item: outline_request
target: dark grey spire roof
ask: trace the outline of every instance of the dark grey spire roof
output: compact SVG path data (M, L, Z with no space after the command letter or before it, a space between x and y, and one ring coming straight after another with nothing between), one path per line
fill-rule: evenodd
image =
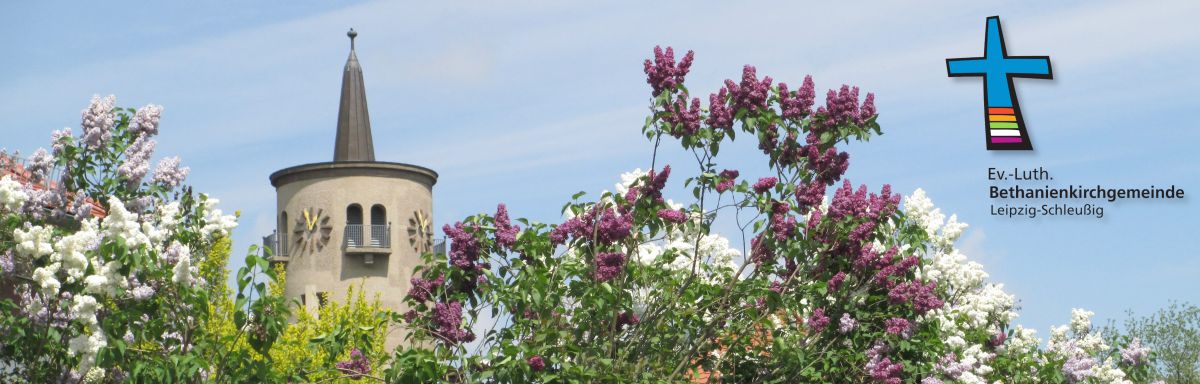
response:
M362 69L355 54L354 40L358 33L351 29L347 34L351 40L351 50L344 70L338 119L334 161L374 161L375 159Z

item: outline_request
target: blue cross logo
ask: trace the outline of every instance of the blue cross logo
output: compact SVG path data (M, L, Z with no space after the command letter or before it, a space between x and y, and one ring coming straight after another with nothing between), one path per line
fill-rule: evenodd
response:
M1051 79L1052 73L1049 56L1007 56L998 16L987 17L987 25L984 57L946 59L947 68L949 77L980 76L984 77L985 125L987 150L1032 150L1032 145L1021 112L1013 84L1013 79L1017 77Z

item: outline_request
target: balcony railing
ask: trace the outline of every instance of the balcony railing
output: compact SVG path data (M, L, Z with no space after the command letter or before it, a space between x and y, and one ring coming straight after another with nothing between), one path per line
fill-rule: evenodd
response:
M390 248L390 225L371 225L349 224L345 226L344 246L347 248ZM369 234L369 237L365 238L364 234Z
M290 244L288 241L288 235L286 231L277 232L276 246L275 250L275 254L279 256L288 256L289 252L288 251Z
M30 164L27 160L13 154L0 150L0 178L8 177L22 184L37 190L61 190L60 185L62 169L56 165L42 172L36 173L29 169ZM103 206L92 198L85 196L84 202L92 206L91 212L92 216L98 218L105 218L107 213ZM75 201L74 192L64 192L65 201ZM50 204L45 208L54 208L54 204Z
M37 188L53 189L57 186L57 182L61 176L61 168L53 165L42 174L37 175L29 169L30 164L27 159L0 151L0 177L6 176L10 176L15 180L24 184L28 184L33 185ZM40 178L34 184L35 178Z
M445 255L447 252L447 238L439 238L434 241L432 252L436 255Z

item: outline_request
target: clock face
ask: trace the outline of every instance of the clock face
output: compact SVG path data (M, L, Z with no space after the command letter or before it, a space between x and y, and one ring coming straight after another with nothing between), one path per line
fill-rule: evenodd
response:
M423 212L418 210L414 214L409 220L409 226L408 230L410 243L416 251L420 253L429 252L432 248L432 223L428 215Z
M330 222L330 217L320 209L309 208L302 211L298 216L294 225L293 233L294 237L293 247L299 252L314 252L319 251L327 245L330 239L333 228Z

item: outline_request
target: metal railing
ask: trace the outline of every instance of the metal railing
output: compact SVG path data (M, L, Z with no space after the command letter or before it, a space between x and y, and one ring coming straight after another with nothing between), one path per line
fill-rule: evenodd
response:
M24 183L32 183L34 178L39 178L36 184L48 189L53 188L57 185L61 177L61 167L53 165L43 173L37 174L30 170L30 165L27 158L23 158L15 154L11 154L0 151L0 177L6 176L10 176L15 180Z
M288 235L286 231L277 232L275 254L279 256L288 256L288 251L290 244L288 241Z
M439 238L434 240L432 252L436 255L445 255L447 252L447 238Z
M344 244L346 248L390 248L390 225L372 225L348 224L345 228ZM369 238L364 239L364 233L369 233Z

